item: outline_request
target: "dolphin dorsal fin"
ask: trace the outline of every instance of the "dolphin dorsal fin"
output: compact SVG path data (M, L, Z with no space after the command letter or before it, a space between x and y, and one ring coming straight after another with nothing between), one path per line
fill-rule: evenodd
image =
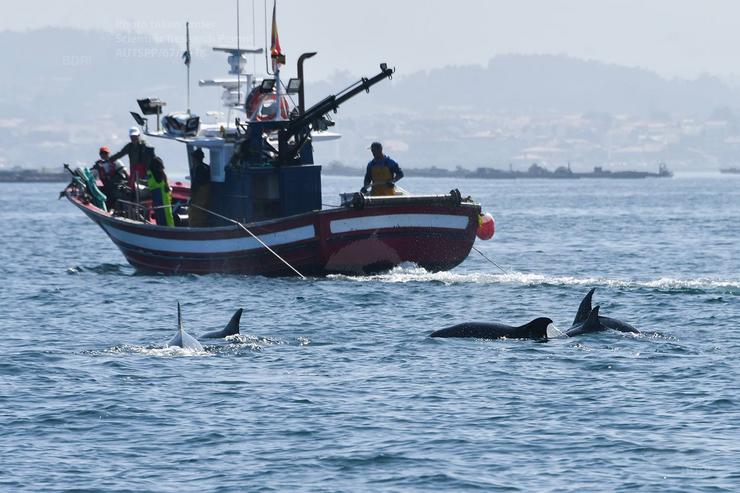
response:
M181 311L181 306L179 300L177 303L178 327L178 330L182 331L183 329Z
M575 325L586 320L588 316L592 310L592 297L594 293L596 288L592 288L588 293L583 299L580 304L576 315L572 325Z
M225 336L239 334L240 332L240 320L242 315L243 309L241 308L235 312L227 325L223 331Z
M597 306L592 309L589 314L585 322L584 321L584 325L589 326L592 324L600 324L599 319L599 314L600 306L597 305Z

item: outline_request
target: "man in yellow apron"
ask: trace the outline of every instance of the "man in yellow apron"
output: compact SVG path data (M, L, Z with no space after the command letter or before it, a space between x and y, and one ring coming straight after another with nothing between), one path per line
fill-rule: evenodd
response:
M361 192L366 195L368 186L372 184L371 196L395 195L395 182L401 179L404 175L397 162L383 154L382 144L378 142L373 142L370 148L374 158L368 163L363 185Z

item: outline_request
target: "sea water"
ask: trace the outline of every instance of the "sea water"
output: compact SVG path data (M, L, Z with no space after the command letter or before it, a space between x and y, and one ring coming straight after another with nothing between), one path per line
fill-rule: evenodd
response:
M740 178L679 176L672 179L517 180L513 181L405 178L401 185L416 193L446 193L454 187L471 196L496 217L496 235L450 272L430 273L411 264L367 277L274 278L221 275L139 276L101 229L58 195L64 184L0 184L0 490L5 491L666 491L738 491L740 479ZM582 298L592 286L602 314L624 320L643 331L638 335L608 332L542 343L514 340L430 339L429 332L464 321L494 321L518 325L545 315L567 330ZM204 352L191 352L164 347L177 329L176 302L182 302L185 330L194 335L223 327L237 308L243 307L242 336L226 341L204 341ZM362 176L324 179L324 204L339 204L339 193L360 189Z

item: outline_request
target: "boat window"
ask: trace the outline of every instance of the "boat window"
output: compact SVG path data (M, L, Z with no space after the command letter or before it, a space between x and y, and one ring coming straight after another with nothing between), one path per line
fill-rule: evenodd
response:
M225 171L226 167L229 162L234 151L234 145L229 143L218 147L208 148L209 152L211 172L211 182L225 182Z

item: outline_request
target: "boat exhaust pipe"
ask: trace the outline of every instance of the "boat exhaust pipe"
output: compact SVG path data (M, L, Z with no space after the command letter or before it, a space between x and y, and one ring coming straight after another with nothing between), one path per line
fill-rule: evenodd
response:
M304 90L305 84L304 77L303 64L305 60L314 56L318 53L316 52L308 52L303 54L298 58L297 65L297 75L300 81L299 96L299 114L302 115L305 113L305 95Z

